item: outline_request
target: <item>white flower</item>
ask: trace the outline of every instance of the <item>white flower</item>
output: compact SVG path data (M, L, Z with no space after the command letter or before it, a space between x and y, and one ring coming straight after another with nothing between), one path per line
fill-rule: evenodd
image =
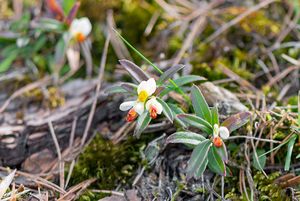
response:
M146 110L148 110L150 114L150 116L153 120L154 119L157 117L157 114L161 114L163 110L163 108L161 104L157 101L155 97L152 97L148 102L147 100L146 106Z
M156 83L154 79L155 78L151 78L146 81L142 81L138 86L137 90L138 96L138 101L143 102L145 102L149 96L150 97L156 90Z
M78 19L74 19L71 24L70 27L69 31L72 38L74 38L79 42L80 42L84 41L91 31L92 27L92 26L88 18L86 17L85 17Z
M216 124L214 125L213 134L213 142L216 147L221 147L223 144L223 140L221 139L228 139L229 137L230 132L229 132L228 128L227 128L223 126L219 127L220 126Z
M135 101L130 101L124 102L120 105L119 109L122 111L129 111L127 115L127 121L132 121L136 119L138 115L140 115L144 112L145 108L145 103L149 98L152 94L153 95L156 90L156 83L154 79L155 78L151 78L146 81L142 81L138 86L137 91L137 100ZM147 102L146 107L150 108L154 116L154 110L151 108L156 108L155 110L155 114L160 114L162 111L162 106L157 102L155 97L153 101L152 98ZM150 113L150 111L148 108L147 111L148 109Z

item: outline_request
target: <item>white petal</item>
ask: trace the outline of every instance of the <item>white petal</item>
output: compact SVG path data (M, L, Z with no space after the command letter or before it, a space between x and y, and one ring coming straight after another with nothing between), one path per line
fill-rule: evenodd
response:
M149 110L153 103L153 98L152 98L146 102L146 110Z
M72 22L69 30L72 37L76 36L78 33L82 33L85 37L86 36L91 32L92 26L88 18L84 17L79 19L74 19Z
M147 82L146 88L147 86L146 90L149 96L151 96L156 90L156 83L154 79L155 78L150 78Z
M92 29L92 27L91 23L87 17L82 17L84 18L80 18L80 20L81 34L82 32L84 36L88 36Z
M146 109L148 110L152 107L150 106L154 106L157 110L157 114L161 114L163 110L163 108L161 104L157 101L155 97L151 98L151 99L147 101L146 105Z
M134 105L134 109L140 116L144 111L144 103L140 102L136 102L136 104Z
M163 109L162 105L158 102L156 100L156 104L155 105L157 109L157 114L161 114L163 110Z
M219 128L220 137L223 139L228 139L229 135L230 134L228 129L226 127L222 126Z
M124 102L120 105L119 109L122 111L126 111L132 108L136 103L136 101L126 101L128 102Z
M146 81L142 81L138 86L137 90L138 94L142 91L145 90L146 91L147 86L147 82Z

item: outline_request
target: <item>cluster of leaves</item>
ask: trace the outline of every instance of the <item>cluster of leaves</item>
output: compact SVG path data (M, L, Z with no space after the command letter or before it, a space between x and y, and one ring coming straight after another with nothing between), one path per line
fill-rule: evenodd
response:
M194 110L196 114L181 114L177 115L178 118L188 125L198 129L203 132L200 134L188 131L180 131L175 133L168 137L167 142L170 143L183 143L188 145L194 147L193 152L189 161L187 171L188 177L193 177L198 178L202 175L208 165L210 170L221 175L226 176L228 168L226 168L226 164L228 160L226 145L222 142L221 146L216 146L213 140L214 140L215 136L213 136L214 129L214 125L219 125L219 117L218 112L216 107L209 108L209 107L199 88L194 85L191 90L192 102ZM248 112L241 112L226 119L221 125L222 126L227 128L229 132L233 131L244 125L249 119L252 113ZM205 138L205 133L208 139Z
M43 12L41 16L35 17L29 10L25 11L21 17L9 24L9 30L0 36L0 46L1 48L0 57L3 58L0 64L0 73L6 72L11 67L13 63L29 66L34 71L38 70L42 72L48 71L52 73L60 74L64 74L74 68L74 62L69 62L66 66L66 53L68 48L74 46L74 41L70 40L68 34L70 23L74 20L80 5L80 3L73 0L67 1L63 1L63 5L59 5L55 0L46 1L47 8L50 12L50 16ZM90 52L90 48L87 40L80 45L82 49L83 56L85 59L86 63L90 63L91 59ZM80 54L80 50L77 46L77 53Z

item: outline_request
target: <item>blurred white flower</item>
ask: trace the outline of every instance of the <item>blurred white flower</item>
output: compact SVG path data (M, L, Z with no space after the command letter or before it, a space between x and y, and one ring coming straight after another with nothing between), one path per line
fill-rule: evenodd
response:
M29 38L18 38L16 42L17 46L20 48L26 46L29 42L30 41Z
M213 142L216 147L221 147L223 144L223 139L228 139L230 134L229 130L228 129L228 128L223 126L219 127L220 126L216 124L214 125L213 134Z
M91 31L92 30L92 26L91 23L87 17L85 17L78 19L74 19L71 24L70 27L69 31L72 38L76 39L79 42L83 42L87 37Z

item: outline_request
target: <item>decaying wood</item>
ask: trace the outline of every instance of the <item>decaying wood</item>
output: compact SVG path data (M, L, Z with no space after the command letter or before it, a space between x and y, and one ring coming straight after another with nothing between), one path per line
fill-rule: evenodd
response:
M44 154L51 158L51 153L55 158L56 153L53 141L48 126L48 122L52 122L56 133L57 140L61 149L63 150L68 147L73 123L75 117L77 118L77 122L75 134L75 138L81 138L87 121L87 117L94 97L94 91L96 80L85 81L81 80L76 80L66 84L62 88L62 92L65 96L66 100L66 104L59 108L51 110L47 108L33 108L29 106L27 110L22 111L24 115L22 120L18 120L15 116L16 112L20 112L20 109L17 103L15 107L10 108L9 112L5 112L3 115L5 116L0 125L0 164L3 166L22 166L23 169L31 169L25 164L30 164L29 161L33 159L43 159L38 154ZM108 96L103 93L99 93L96 106L95 113L92 123L93 128L106 121L112 126L113 133L116 130L114 126L113 120L118 119L117 124L120 123L123 114L118 109L120 103L123 99L121 95L113 96ZM39 160L34 162L39 164Z

